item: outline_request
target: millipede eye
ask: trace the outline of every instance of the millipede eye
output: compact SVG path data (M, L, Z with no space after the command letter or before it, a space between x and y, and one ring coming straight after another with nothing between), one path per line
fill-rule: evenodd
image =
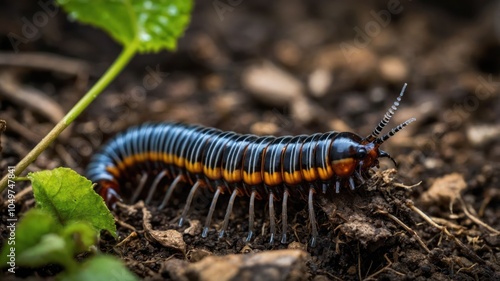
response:
M357 152L358 159L359 158L365 158L367 156L367 152L365 148L361 147L363 148L359 148Z

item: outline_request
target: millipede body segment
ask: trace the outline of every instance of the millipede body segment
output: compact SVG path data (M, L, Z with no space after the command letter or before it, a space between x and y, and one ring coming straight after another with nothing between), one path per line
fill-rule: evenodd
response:
M281 243L287 243L287 208L288 198L299 198L307 202L311 227L311 246L316 245L317 233L314 211L314 197L316 193L323 194L333 190L338 193L343 186L354 189L368 177L370 169L378 166L378 158L385 157L392 159L387 153L379 149L380 145L403 128L415 120L411 118L392 129L389 133L379 137L382 130L387 124L397 108L406 87L406 83L399 96L372 133L364 138L349 132L331 132L308 135L274 137L226 132L197 125L188 125L176 123L145 124L131 128L118 135L104 146L99 153L95 154L87 168L87 177L97 184L99 193L110 207L120 199L126 182L130 182L135 189L130 191L132 195L130 201L137 201L143 192L148 178L154 179L147 187L146 204L150 202L163 179L168 178L173 182L166 188L162 188L164 195L159 208L165 207L180 182L188 183L191 188L179 222L182 226L195 194L199 188L208 188L214 195L209 209L202 236L206 238L220 193L230 195L222 228L219 233L220 238L225 234L236 196L249 196L249 231L247 242L254 236L255 198L268 200L270 235L270 243L274 241L276 234L275 214L274 209L275 201L281 201L282 209ZM138 175L143 177L137 181Z

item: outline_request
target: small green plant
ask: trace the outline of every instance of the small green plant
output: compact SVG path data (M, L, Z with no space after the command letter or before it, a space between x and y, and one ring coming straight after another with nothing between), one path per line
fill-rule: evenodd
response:
M36 201L36 208L32 209L25 213L16 230L16 236L12 243L6 242L2 250L0 264L8 266L11 261L17 266L38 267L50 264L58 264L63 266L65 270L56 277L61 280L90 280L86 277L92 276L92 280L138 280L135 276L129 272L119 260L114 257L100 254L91 257L81 264L74 259L76 255L88 251L97 244L100 231L104 229L116 238L116 229L113 216L107 208L103 200L93 189L92 183L69 168L58 168L51 171L43 171L29 174L27 178L31 180ZM14 270L12 265L10 270Z
M16 165L15 173L16 177L45 150L83 111L117 76L136 53L142 53L157 52L161 50L175 50L178 38L183 34L184 30L189 22L192 8L192 0L118 0L114 1L104 0L57 0L57 3L63 7L73 19L101 28L117 41L125 47L115 61L101 78L97 82L47 135ZM7 187L8 179L6 174L0 182L0 193Z
M49 171L43 171L29 174L28 177L32 183L34 196L38 208L48 213L62 225L66 225L73 221L82 221L91 225L96 231L107 230L116 238L116 229L113 217L104 203L103 199L93 190L92 183L87 179L68 168L59 168Z
M97 244L100 231L105 230L116 238L116 230L113 217L102 200L93 190L91 182L69 169L61 168L50 171L43 171L29 174L28 178L32 181L33 189L37 207L25 213L16 228L14 240L5 240L0 261L3 266L7 265L14 254L15 266L37 267L49 264L60 264L66 269L56 277L61 280L136 280L137 278L126 269L122 262L114 257L100 254L87 259L82 263L78 263L74 256L88 251ZM147 53L175 49L179 38L189 22L192 8L192 0L159 0L155 1L143 0L56 0L71 18L103 29L123 46L123 51L100 79L96 83L58 123L16 166L13 173L18 176L59 136L117 76L136 53ZM5 175L0 182L0 192L4 191L11 175Z

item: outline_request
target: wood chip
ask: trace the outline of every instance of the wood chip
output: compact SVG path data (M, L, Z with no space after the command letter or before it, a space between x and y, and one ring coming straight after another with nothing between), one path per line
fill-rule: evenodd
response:
M187 280L214 281L237 280L307 280L308 275L306 263L309 258L306 252L299 250L278 250L247 254L237 254L222 256L210 256L206 257L200 261L189 265L179 260L174 259L165 262L162 269L167 271L169 276L174 280Z
M143 215L143 227L146 234L155 241L163 246L181 251L185 253L186 249L186 245L183 239L183 235L176 230L168 229L170 230L156 230L152 229L152 226L150 222L152 216L150 212L145 208L142 209Z
M190 249L186 255L187 259L191 262L198 262L205 258L205 257L212 256L213 254L213 253L207 250L203 249L192 249L191 251Z

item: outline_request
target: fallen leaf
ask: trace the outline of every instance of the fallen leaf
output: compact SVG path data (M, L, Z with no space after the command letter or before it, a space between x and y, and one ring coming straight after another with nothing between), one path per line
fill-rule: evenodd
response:
M433 204L450 204L450 210L452 210L452 206L456 200L460 195L461 191L465 189L467 185L462 174L456 173L451 173L435 180L431 187L424 193L422 194L421 198L423 203L428 205Z

